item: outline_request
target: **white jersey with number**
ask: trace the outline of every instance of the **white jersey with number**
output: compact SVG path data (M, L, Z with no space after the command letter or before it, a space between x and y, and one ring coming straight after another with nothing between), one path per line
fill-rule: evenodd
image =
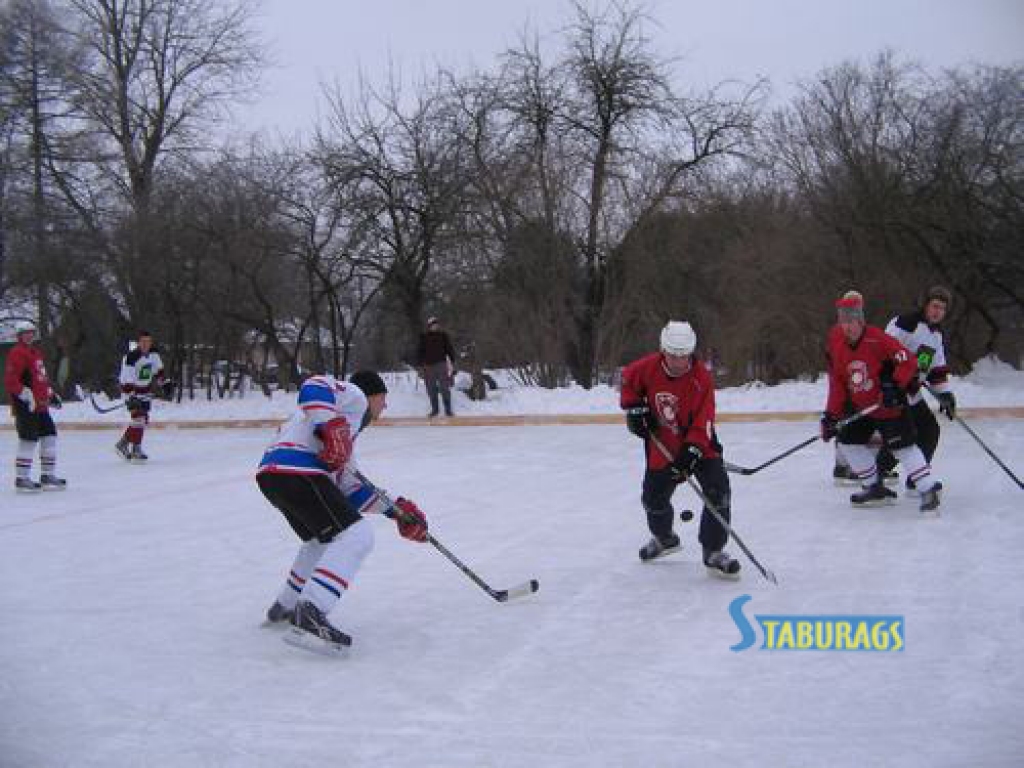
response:
M950 392L948 377L949 370L946 361L943 336L938 327L929 325L920 311L893 317L886 327L886 333L896 339L918 358L918 380L928 383L937 392ZM910 404L914 405L924 397L920 390L908 399Z
M164 367L159 354L152 350L144 355L137 346L123 358L119 378L119 383L125 391L142 400L151 400L153 395L153 385L162 381Z

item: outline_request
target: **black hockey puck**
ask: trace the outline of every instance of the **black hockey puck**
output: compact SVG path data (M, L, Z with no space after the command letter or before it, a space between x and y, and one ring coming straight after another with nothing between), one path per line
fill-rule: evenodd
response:
M680 517L683 522L690 522L694 517L694 512L689 509L685 509L680 512Z

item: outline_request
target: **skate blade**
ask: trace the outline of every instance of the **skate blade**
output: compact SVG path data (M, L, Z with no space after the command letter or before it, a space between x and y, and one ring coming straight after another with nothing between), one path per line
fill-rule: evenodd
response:
M641 562L648 563L679 551L683 548L681 544L674 547L670 547L663 550L649 559L645 559L641 558Z
M738 571L734 573L728 573L716 568L705 566L708 575L715 578L726 581L740 581L742 571Z
M838 478L833 478L834 485L837 487L847 487L861 484L860 481L856 479Z
M896 505L896 499L892 498L888 498L883 500L875 500L861 503L851 502L851 505L855 508L859 509L864 508L876 508L892 506Z
M919 510L919 514L921 518L926 519L938 519L941 515L939 507L936 507L932 509L923 510Z
M293 626L281 639L288 645L320 655L330 657L347 657L350 646L333 643Z
M47 492L61 492L66 491L67 487L66 485L64 486L43 486L41 490Z
M40 493L42 489L40 488L17 488L16 492L20 494L24 494L28 495L33 494Z

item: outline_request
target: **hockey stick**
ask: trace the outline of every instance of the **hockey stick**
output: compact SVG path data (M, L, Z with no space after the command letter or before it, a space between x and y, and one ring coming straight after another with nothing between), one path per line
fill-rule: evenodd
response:
M820 435L816 435L761 464L754 468L743 467L727 461L723 462L727 471L744 475L752 475L806 447L820 439ZM868 415L879 408L879 405L875 404L855 413L848 417L837 422L836 429L838 431Z
M687 477L686 481L702 501L707 509L735 542L750 561L767 581L777 586L778 582L775 574L760 563L731 526L724 518L718 509L710 500L692 477ZM669 462L675 461L672 454L656 435L650 434L650 439L658 449Z
M96 411L102 414L109 413L118 409L126 406L126 401L119 401L114 403L108 407L103 407L96 402L95 393L90 393L89 398L92 405Z
M539 582L535 579L508 589L496 590L489 585L468 566L432 535L428 532L426 540L451 562L471 580L497 602L506 602L511 599L527 596L539 590ZM377 487L358 471L354 475L370 489L376 493L389 508L385 515L393 519L394 515L395 503L383 490Z
M975 432L961 417L954 415L953 419L963 427L968 433L997 464L1011 477L1018 487L1024 490L1024 484L999 458L982 440ZM933 397L941 403L938 394L930 384L924 383L925 387Z

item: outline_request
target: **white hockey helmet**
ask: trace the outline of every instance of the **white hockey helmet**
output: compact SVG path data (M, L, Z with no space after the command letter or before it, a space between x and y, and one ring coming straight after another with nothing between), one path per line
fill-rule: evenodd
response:
M669 321L661 331L660 340L661 351L674 356L692 355L697 343L697 337L689 323L684 321Z
M31 332L36 332L36 325L32 322L27 320L17 321L14 328L16 337L20 336L22 333Z

